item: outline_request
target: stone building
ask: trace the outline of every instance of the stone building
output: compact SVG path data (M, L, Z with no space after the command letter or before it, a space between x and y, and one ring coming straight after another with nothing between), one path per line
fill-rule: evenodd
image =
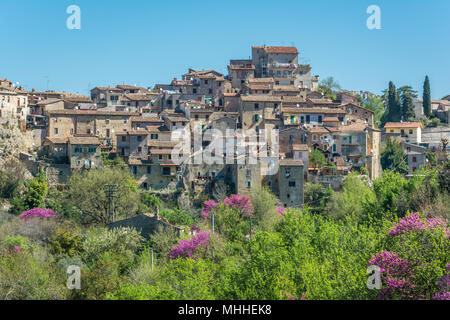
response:
M300 160L286 159L279 161L279 171L276 180L277 190L276 194L277 194L284 207L302 207L304 202L304 163Z
M68 154L70 163L70 167L72 170L87 169L97 168L101 167L101 153L100 142L98 137L92 136L78 136L74 137L68 137Z
M51 138L60 138L69 137L77 135L97 135L104 145L113 147L115 133L131 130L131 118L140 115L137 113L94 110L56 110L47 112L48 124L47 136Z
M10 80L4 79L0 79L0 118L5 119L13 119L19 121L24 121L29 113L28 102L28 97L27 92L24 91L23 88L16 88Z

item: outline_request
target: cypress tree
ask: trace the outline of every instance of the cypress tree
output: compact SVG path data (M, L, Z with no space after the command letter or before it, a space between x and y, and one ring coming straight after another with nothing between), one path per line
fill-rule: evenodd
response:
M401 120L401 104L399 94L395 86L391 80L389 83L388 95L387 104L387 121L398 122Z
M413 90L414 89L410 86L404 86L398 89L398 90L401 96L401 116L403 121L408 121L413 118L415 117L414 104L414 99L417 98L417 92Z
M423 109L425 116L430 117L431 115L431 98L430 85L429 78L430 77L426 76L424 84L423 93Z

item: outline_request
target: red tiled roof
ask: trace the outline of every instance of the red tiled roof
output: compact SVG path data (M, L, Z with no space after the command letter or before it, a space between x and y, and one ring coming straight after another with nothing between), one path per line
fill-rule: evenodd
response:
M389 122L385 124L384 128L423 128L422 123L420 122Z

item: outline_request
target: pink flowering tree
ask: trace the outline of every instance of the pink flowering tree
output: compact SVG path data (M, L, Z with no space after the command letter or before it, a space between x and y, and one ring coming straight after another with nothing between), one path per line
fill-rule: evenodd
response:
M287 209L281 206L278 206L276 209L278 214L281 216L284 216Z
M195 254L203 249L203 253L207 249L210 238L210 232L201 232L197 234L190 240L180 240L178 246L174 246L169 253L169 260L181 258L194 258Z
M36 219L53 219L57 218L53 210L49 209L36 208L23 212L20 216L24 221L28 221Z
M243 195L236 194L224 199L222 202L209 201L205 202L202 214L205 220L204 223L207 223L213 213L214 215L214 219L215 231L225 236L229 240L246 240L246 235L250 234L251 223L249 219L253 217L254 209L250 197Z
M397 222L388 233L385 244L385 249L376 254L368 261L368 265L375 265L379 267L381 272L382 288L379 293L379 299L448 299L450 295L448 286L450 249L448 225L446 219L436 218L423 219L418 213L412 213Z
M251 199L247 196L236 194L224 199L223 201L218 203L212 200L204 202L204 207L202 211L202 216L205 218L209 218L216 208L217 209L221 205L229 208L236 209L244 216L247 217L251 216L253 213L253 208L252 204Z

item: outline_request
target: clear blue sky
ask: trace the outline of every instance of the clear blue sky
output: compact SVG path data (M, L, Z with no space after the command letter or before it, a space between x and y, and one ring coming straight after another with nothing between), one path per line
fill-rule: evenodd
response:
M63 90L88 94L88 88L103 85L130 84L148 87L158 83L169 83L174 77L178 77L190 67L198 69L215 69L225 74L229 59L249 58L252 45L294 45L300 50L300 61L312 65L312 73L325 77L333 75L345 89L363 89L378 93L392 80L397 86L410 85L421 93L424 78L427 73L431 80L432 97L438 99L450 93L450 0L343 0L287 1L245 0L209 1L99 0L2 0L0 4L0 76L19 82L27 88ZM373 3L381 7L382 30L368 30L366 8ZM81 30L68 30L66 8L73 3L81 8L82 20Z

